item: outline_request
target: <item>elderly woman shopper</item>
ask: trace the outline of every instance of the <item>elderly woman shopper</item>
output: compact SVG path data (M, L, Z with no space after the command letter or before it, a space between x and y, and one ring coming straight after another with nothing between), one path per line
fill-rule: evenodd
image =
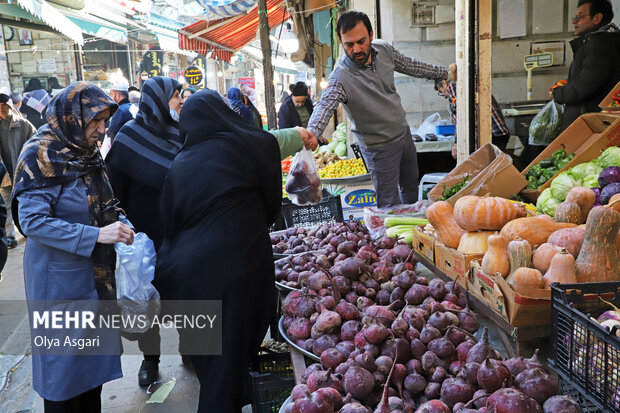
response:
M255 115L250 109L244 102L244 96L239 88L233 87L228 90L227 94L227 98L230 104L231 109L239 115L249 123L254 124L255 122Z
M105 132L105 123L118 107L99 87L87 82L77 82L65 88L49 105L46 113L47 123L24 145L15 173L13 200L13 214L27 240L24 258L24 272L26 296L29 303L45 300L102 300L115 299L115 256L113 244L117 242L133 243L133 230L118 220L116 209L112 207L113 195L97 145L99 136ZM100 394L103 384L122 376L119 355L67 355L33 354L33 387L44 399L45 412L99 412L101 408Z
M222 300L222 355L191 355L191 361L200 383L199 412L239 412L244 404L243 383L248 377L249 363L258 350L275 307L274 270L268 228L275 220L281 201L281 175L279 147L274 136L245 122L240 122L238 117L214 91L200 91L187 101L181 113L180 128L186 139L183 147L170 166L162 197L162 217L164 229L164 241L159 251L155 282L163 299L186 300ZM195 331L180 334L181 346L186 341L197 343L210 339Z
M152 239L157 250L161 243L163 234L160 213L161 192L170 163L181 147L181 141L179 137L178 122L172 118L177 116L181 106L181 84L172 78L164 77L153 77L146 81L142 89L139 111L135 120L130 121L121 128L106 158L107 169L114 192L137 232L143 232ZM137 337L140 348L145 356L138 374L138 382L142 387L157 381L160 349L159 328L152 328L145 333Z

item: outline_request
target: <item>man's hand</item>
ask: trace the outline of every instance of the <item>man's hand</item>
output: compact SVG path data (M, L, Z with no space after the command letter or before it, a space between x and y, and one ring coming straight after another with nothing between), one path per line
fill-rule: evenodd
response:
M450 77L449 81L456 81L457 79L457 67L456 63L453 63L449 65Z
M134 238L134 233L131 227L119 221L101 228L100 228L98 237L97 242L103 244L113 244L117 242L123 242L130 246L133 242Z
M457 144L455 144L457 143L453 144L451 152L453 158L456 159L457 159Z
M304 128L300 127L296 127L296 128L299 132L305 148L313 151L317 148L318 144L318 140L317 139L311 132Z

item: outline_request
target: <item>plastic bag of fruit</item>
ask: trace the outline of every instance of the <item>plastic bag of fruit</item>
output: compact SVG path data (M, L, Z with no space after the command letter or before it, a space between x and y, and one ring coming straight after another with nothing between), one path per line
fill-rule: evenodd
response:
M304 148L294 156L285 187L286 192L290 200L297 205L301 205L316 204L322 200L322 195L321 184L316 164L312 152Z

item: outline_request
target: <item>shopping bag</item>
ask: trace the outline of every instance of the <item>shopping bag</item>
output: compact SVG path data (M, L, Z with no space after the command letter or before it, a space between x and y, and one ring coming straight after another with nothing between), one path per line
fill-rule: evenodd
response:
M411 128L411 135L419 135L422 139L426 139L426 134L436 134L436 126L444 124L439 113L434 113L426 118L422 123L418 129Z
M318 204L322 199L322 192L320 179L318 175L318 170L313 155L312 151L304 148L294 156L285 186L285 189L289 198L294 204L299 205Z
M133 323L123 323L120 330L126 333L145 333L150 327L154 318L160 311L160 295L152 284L154 276L156 260L155 248L152 240L144 233L139 232L134 238L134 242L130 245L123 243L116 243L114 247L117 255L117 267L115 272L117 299L121 314L124 319L130 319L138 321Z
M563 106L556 103L552 100L544 106L538 114L531 121L529 129L529 145L547 146L562 132L563 110Z

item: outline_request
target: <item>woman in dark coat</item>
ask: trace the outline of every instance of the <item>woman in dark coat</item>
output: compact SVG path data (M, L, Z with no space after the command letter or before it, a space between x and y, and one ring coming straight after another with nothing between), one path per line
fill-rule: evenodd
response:
M259 130L249 123L239 122L239 118L214 91L201 91L192 96L183 107L180 120L181 131L187 135L184 146L172 163L164 187L161 210L165 234L164 242L158 253L156 281L163 300L222 300L222 354L218 356L190 356L201 385L198 412L240 412L243 405L243 383L247 380L249 364L255 355L266 332L270 318L275 310L274 268L268 228L275 220L281 204L281 172L279 146L273 135ZM181 347L188 340L195 343L208 339L195 330L193 334L180 332Z
M153 242L156 250L160 247L163 235L160 213L160 202L162 189L168 168L181 147L178 126L178 122L173 119L172 112L180 109L181 103L180 91L181 83L169 77L154 77L147 80L142 89L138 113L135 119L126 123L118 132L106 158L107 169L114 192L137 232L144 232ZM154 327L137 337L140 348L144 355L144 359L138 373L138 383L142 386L150 385L157 380L160 350L159 327Z
M233 87L228 90L227 94L227 98L233 111L235 112L247 121L253 124L255 121L255 115L250 109L244 102L244 96L239 88Z

